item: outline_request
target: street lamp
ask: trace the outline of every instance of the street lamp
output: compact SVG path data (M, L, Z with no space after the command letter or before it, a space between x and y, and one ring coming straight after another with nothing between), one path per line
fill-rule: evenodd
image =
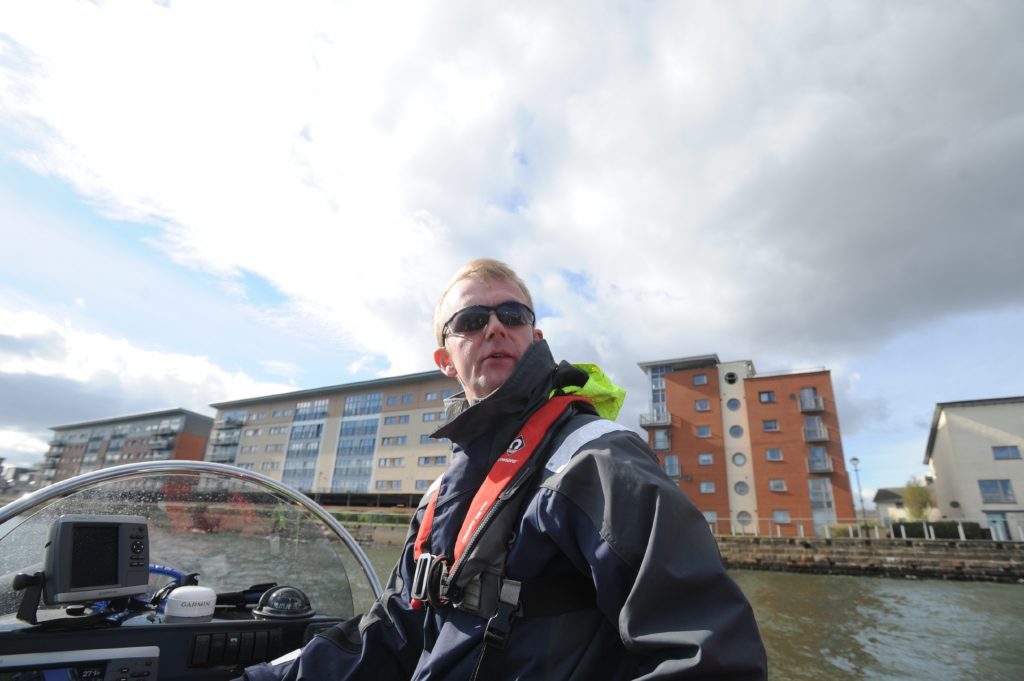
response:
M859 475L859 468L858 468L860 461L857 457L851 457L850 462L854 468L854 469L858 487L858 496L860 504L861 518L862 524L866 517L864 509L864 504L862 490Z

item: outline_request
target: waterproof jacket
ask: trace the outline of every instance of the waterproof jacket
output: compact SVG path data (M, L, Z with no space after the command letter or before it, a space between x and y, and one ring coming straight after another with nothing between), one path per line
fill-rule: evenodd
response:
M414 517L402 555L381 596L368 614L348 621L309 642L297 659L277 666L261 665L245 670L249 679L417 680L505 679L583 680L600 679L766 679L766 655L749 603L725 571L715 542L703 517L661 468L655 455L638 435L620 427L590 427L600 433L554 470L546 467L524 494L507 548L505 576L525 583L562 578L591 581L596 594L593 604L567 612L515 618L504 648L487 647L481 663L487 617L448 606L414 609L409 602L414 568L413 545L426 504L426 497ZM532 345L508 380L491 396L471 406L458 397L449 401L449 420L433 435L453 441L452 466L441 479L429 543L430 553L450 556L472 498L498 456L503 453L532 413L556 390L586 383L587 374L565 363L556 365L544 340ZM548 455L580 428L602 420L584 408L571 416L553 436Z

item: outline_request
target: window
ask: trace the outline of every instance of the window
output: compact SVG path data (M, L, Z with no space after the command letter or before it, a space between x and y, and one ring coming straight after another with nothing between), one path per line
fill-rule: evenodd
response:
M658 429L654 431L654 449L658 451L668 450L670 446L669 431L664 429Z
M778 432L780 429L778 420L774 419L769 420L762 420L763 430L766 432Z
M273 445L268 445L264 448L266 453L275 453L283 451L283 444L275 444Z
M709 453L699 453L698 456L698 465L713 465L713 454Z
M397 415L395 416L388 416L384 418L384 425L406 424L409 423L409 415Z
M697 426L696 431L696 437L701 438L710 438L712 435L712 431L710 426Z
M447 456L442 455L440 456L426 456L418 457L417 462L418 466L430 466L447 465Z
M404 457L393 457L389 458L380 458L378 461L378 467L384 468L387 467L404 467Z
M438 399L438 393L435 391L429 391L425 393L424 398L426 401L430 401Z
M422 416L423 422L432 422L438 420L439 414L438 412L425 412Z
M707 523L716 523L718 519L717 516L717 512L713 511L702 511L703 515Z
M299 402L296 405L294 421L313 420L323 418L327 415L328 399L319 399L321 400ZM348 403L352 396L346 398L346 415L348 415Z
M710 411L710 400L705 399L695 401L695 407L696 411L701 412L705 412Z
M706 374L697 374L693 376L693 385L707 385L708 379Z
M735 484L734 487L735 492L740 495L746 495L749 491L749 486L746 482L740 481Z
M454 390L450 389L446 389L446 390L441 391L440 395L442 399L446 399L452 397L454 394Z
M742 427L738 425L732 425L729 430L730 435L734 438L738 438L742 437L744 432Z
M401 396L401 400L402 404L408 404L412 403L412 398L413 398L412 394L405 394Z
M774 523L781 524L787 524L791 522L790 515L789 511L785 510L772 510L772 519Z
M994 459L998 460L1021 459L1021 455L1018 446L993 446L992 448Z
M783 460L783 456L782 449L778 448L770 448L765 450L766 460L776 462Z
M983 503L1016 503L1010 480L1006 479L999 479L997 480L980 480L978 481Z
M664 468L665 472L669 477L676 478L680 478L680 472L679 459L677 455L667 455L664 460Z
M396 436L394 437L386 437L382 438L382 446L399 446L407 444L407 436Z
M260 436L262 432L262 428L251 428L245 430L244 435L248 437Z
M751 524L753 520L752 515L746 511L742 511L737 514L736 518L738 523L742 526L747 526Z
M775 492L783 492L787 491L786 481L783 479L769 479L769 487L770 491Z
M432 444L433 440L429 434L421 434L420 439L420 444Z
M706 481L700 483L700 492L706 494L715 493L715 483Z
M383 400L383 392L373 392L371 393L356 394L346 396L343 411L343 416L350 416L375 414L380 412ZM295 420L300 420L299 411L297 408ZM324 404L324 413L326 413L326 400L323 400Z
M730 398L727 402L727 408L732 411L736 411L740 408L741 404L740 400L736 398Z
M732 460L733 464L737 466L743 466L746 462L746 458L745 454L737 452L732 456Z
M401 480L377 480L375 486L377 490L401 490Z
M759 391L759 402L763 404L768 404L776 402L776 396L774 391Z
M398 400L397 396L388 396L386 399L386 403L388 406L392 406L396 405Z
M415 480L415 489L418 491L422 491L427 490L432 483L432 480Z

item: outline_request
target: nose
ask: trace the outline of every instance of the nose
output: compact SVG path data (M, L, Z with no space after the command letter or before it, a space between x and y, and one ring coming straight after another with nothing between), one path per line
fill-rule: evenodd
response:
M489 314L488 322L484 329L484 333L485 337L492 337L498 334L504 335L507 331L506 327L499 320L495 311L491 310Z

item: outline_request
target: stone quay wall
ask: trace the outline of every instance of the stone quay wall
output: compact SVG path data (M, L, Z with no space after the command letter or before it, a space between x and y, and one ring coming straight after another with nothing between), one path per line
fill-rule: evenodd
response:
M866 538L789 538L716 535L723 560L728 568L868 576L1024 583L1024 542L977 540L872 539Z

